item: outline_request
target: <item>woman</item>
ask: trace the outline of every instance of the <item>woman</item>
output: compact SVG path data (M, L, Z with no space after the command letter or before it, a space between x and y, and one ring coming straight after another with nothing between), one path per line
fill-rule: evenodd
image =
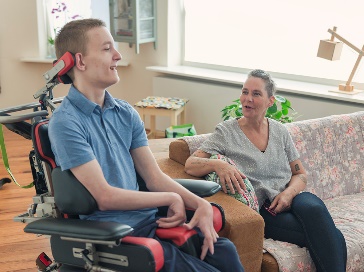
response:
M223 191L235 193L234 186L240 194L245 188L243 179L247 178L251 181L258 199L261 214L265 222L265 237L292 243L302 247L307 247L318 271L342 272L346 270L346 262L347 256L345 239L342 234L336 227L324 203L316 196L308 192L301 192L305 189L307 182L306 173L289 133L285 126L274 120L265 117L266 111L274 102L275 84L268 73L262 70L252 70L244 84L240 98L243 113L243 117L223 122L217 125L215 131L190 158L186 161L185 170L188 174L200 177L215 171L219 177ZM221 154L235 161L236 167L222 160L210 159L211 155Z

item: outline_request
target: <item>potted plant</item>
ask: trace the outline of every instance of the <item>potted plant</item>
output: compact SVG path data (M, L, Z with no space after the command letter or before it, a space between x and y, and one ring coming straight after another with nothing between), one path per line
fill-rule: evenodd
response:
M274 104L270 107L268 109L265 116L272 119L276 120L282 123L289 123L294 121L295 116L297 113L291 106L291 102L284 97L279 95L275 95L275 99ZM222 113L222 117L224 121L229 119L243 116L242 111L242 106L239 99L235 99L233 103L224 107L221 111Z
M47 41L48 43L48 58L56 58L55 49L54 42L55 42L53 37L49 37Z

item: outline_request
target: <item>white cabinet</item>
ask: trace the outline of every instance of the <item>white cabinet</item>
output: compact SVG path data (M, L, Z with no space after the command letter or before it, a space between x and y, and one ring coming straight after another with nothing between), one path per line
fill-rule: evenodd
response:
M139 54L139 45L145 43L154 42L154 48L156 48L157 37L156 28L156 0L109 0L110 10L110 25L111 33L115 41L129 43L130 47L135 46L136 53Z

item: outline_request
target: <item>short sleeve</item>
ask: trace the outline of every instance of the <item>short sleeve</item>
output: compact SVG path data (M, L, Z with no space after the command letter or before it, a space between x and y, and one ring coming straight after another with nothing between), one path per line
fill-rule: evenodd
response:
M225 149L226 145L223 143L225 143L227 138L226 137L227 130L225 126L221 123L216 126L214 131L201 146L199 149L209 154L213 155L220 154L225 155Z
M70 169L86 163L96 158L95 157L94 153L86 138L85 137L86 133L81 133L85 130L81 124L81 122L78 122L76 118L61 118L63 117L55 112L50 120L49 127L49 136L53 153L55 154L56 164L61 167L62 170ZM56 143L67 143L67 145L61 144Z
M134 149L142 146L146 146L148 145L148 141L145 130L144 123L141 119L138 113L134 108L130 106L131 116L131 121L133 128L133 132L132 130L133 135L130 149Z
M287 129L285 127L286 133L286 138L285 149L287 156L288 161L291 162L296 160L300 157L298 152L295 146L291 136Z

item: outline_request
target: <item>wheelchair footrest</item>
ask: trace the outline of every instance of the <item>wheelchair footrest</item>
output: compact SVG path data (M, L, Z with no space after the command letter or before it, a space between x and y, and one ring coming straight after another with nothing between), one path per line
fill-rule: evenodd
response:
M30 223L24 228L24 232L31 233L49 235L56 235L64 237L79 239L87 239L95 241L119 241L123 237L127 236L133 232L133 230L130 226L114 222L106 222L86 220L73 219L53 218L45 218Z

